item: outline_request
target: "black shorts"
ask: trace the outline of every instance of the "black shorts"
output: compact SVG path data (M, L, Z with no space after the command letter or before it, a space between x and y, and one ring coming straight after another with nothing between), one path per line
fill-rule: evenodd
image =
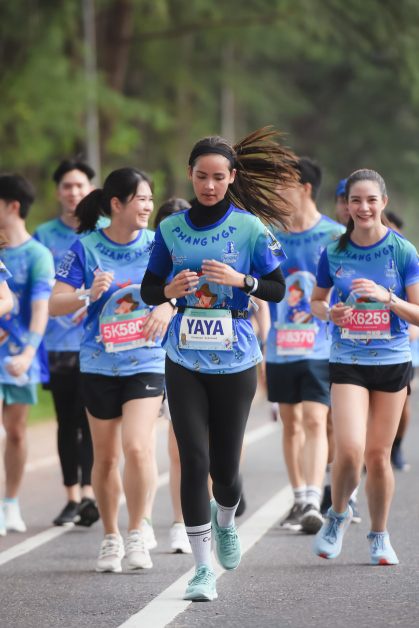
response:
M367 365L334 363L330 363L330 383L356 385L367 389L370 391L397 392L408 386L408 392L410 392L410 387L412 364L410 361L405 363L386 365Z
M164 374L152 373L139 373L128 376L109 376L91 373L81 373L81 380L83 400L86 408L93 417L100 419L113 419L122 416L122 408L123 404L131 400L152 397L158 397L163 395L164 389Z
M299 361L283 363L279 364L275 363L266 363L266 371L268 394L269 401L274 402L291 404L295 404L305 401L317 402L329 406L330 402L329 383L329 364L328 360L299 360Z

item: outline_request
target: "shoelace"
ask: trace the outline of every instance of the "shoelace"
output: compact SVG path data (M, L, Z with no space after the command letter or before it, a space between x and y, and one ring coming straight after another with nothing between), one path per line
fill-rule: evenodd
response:
M100 551L100 558L103 558L117 554L120 550L120 542L115 539L105 539L102 543Z
M343 520L336 517L329 517L329 523L327 528L324 534L324 538L332 544L336 542L339 529L343 522Z
M223 546L223 550L228 552L236 549L238 536L237 535L236 528L233 526L228 528L219 528L219 538L220 542Z
M386 537L384 534L377 534L372 537L369 538L372 538L372 551L376 552L378 550L384 550L386 549L385 545L385 541Z
M134 551L138 551L145 552L145 540L143 536L143 535L136 533L138 534L133 534L129 536L126 542L126 548L127 552L134 550Z
M209 584L212 582L213 576L212 578L212 573L208 568L204 567L199 567L195 575L188 583L189 585L196 584Z

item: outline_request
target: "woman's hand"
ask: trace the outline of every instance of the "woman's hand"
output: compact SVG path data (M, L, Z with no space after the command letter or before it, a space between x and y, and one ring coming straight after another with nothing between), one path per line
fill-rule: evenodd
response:
M165 296L169 299L176 298L180 298L194 293L199 282L199 278L197 273L188 269L185 269L176 275L172 280L172 281L165 286L164 291Z
M164 335L174 312L173 306L169 303L163 303L154 308L147 317L143 328L144 334L147 340L155 341L157 337L162 338Z
M353 307L345 305L344 303L336 303L329 311L329 317L331 322L340 327L346 326L350 321L353 309Z
M94 302L98 300L110 287L112 283L114 276L114 272L105 272L99 271L95 276L94 280L90 289L90 302Z
M203 260L202 266L202 270L209 281L222 285L236 287L240 288L244 287L244 279L245 275L236 271L230 265L214 260Z
M361 278L353 280L351 285L351 289L359 295L368 298L372 301L383 303L388 303L390 295L388 290L371 280Z
M7 371L14 377L18 377L22 375L27 372L30 367L34 357L33 353L23 351L21 354L11 357L7 362L5 366Z

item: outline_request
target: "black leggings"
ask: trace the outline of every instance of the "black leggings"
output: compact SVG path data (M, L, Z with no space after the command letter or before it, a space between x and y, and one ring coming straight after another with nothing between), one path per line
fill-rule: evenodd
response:
M91 472L93 461L93 452L91 436L87 418L81 396L80 373L78 367L61 373L51 373L49 387L52 393L58 424L57 440L59 457L65 486L72 486L79 483L83 486L91 484Z
M256 391L257 377L256 366L238 373L221 375L204 374L187 369L166 358L166 383L170 412L179 450L181 465L181 500L184 519L187 526L196 526L206 524L210 519L210 511L207 482L209 472L213 482L213 494L218 503L227 507L231 507L238 503L241 493L241 481L239 470L241 451L245 429L252 401Z

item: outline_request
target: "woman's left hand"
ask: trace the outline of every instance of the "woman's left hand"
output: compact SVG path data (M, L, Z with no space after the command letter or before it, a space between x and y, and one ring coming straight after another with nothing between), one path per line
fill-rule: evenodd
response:
M155 341L157 337L162 338L164 335L174 312L173 306L169 303L164 303L157 306L151 311L146 320L143 329L146 339L149 340Z
M383 287L377 284L374 281L364 278L352 280L351 289L361 296L364 296L368 298L372 301L384 303L389 303L389 291Z
M235 287L244 287L244 279L245 275L236 271L230 265L214 260L203 260L202 265L202 270L209 281L222 285L225 285Z

